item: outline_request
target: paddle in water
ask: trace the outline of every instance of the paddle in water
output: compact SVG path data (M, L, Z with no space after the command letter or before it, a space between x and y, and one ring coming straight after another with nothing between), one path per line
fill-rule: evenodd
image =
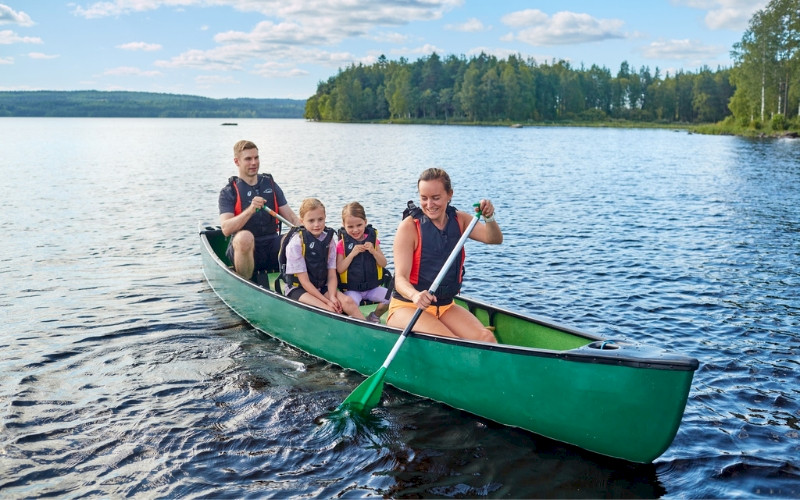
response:
M371 411L380 401L382 393L386 371L408 335L423 311L418 308L396 342L388 356L379 370L364 381L347 397L337 410L346 409L357 412ZM482 212L478 211L475 216L461 236L456 245L430 287L429 292L433 294L443 280L449 269L458 256L467 239L481 216Z

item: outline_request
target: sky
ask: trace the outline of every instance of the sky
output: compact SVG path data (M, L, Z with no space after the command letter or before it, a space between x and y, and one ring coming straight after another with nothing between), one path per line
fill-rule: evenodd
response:
M753 13L767 5L768 0L484 0L34 0L0 0L0 90L123 90L197 95L215 98L279 98L306 99L315 93L317 85L351 64L372 64L383 54L390 60L416 61L435 52L442 58L453 55L469 58L482 52L504 59L513 53L541 64L563 59L575 67L596 65L608 68L614 75L625 61L635 70L645 67L665 73L732 66L729 50L740 40Z

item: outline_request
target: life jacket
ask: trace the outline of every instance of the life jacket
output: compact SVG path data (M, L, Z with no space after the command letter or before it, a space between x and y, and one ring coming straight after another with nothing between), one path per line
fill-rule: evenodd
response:
M383 283L384 273L384 269L377 264L376 260L372 254L368 252L362 252L353 258L348 269L339 274L339 287L343 290L367 291L377 287ZM338 230L339 238L343 241L344 255L346 257L351 253L355 245L371 242L373 245L377 245L377 239L378 231L368 224L365 229L366 239L358 241L351 237L343 227Z
M441 269L460 239L462 232L458 223L457 210L449 205L446 210L448 220L444 230L439 230L420 209L409 202L408 207L403 213L404 217L410 216L414 218L419 243L414 251L409 281L419 291L429 290ZM462 246L460 255L449 269L435 292L438 305L447 305L460 291L464 271L465 251ZM408 301L395 291L392 297Z
M256 186L251 186L236 176L230 177L228 181L231 185L236 197L234 209L235 217L243 212L241 191L250 192L261 184L262 180L268 180L270 184L273 197L273 211L278 212L278 204L275 184L271 174L258 174L258 180ZM256 237L280 233L281 227L279 219L271 217L267 211L259 211L254 214L242 228L251 232Z
M302 251L310 281L318 289L326 285L328 272L327 262L329 249L335 232L332 228L325 227L325 237L321 242L302 226L293 226L282 238L278 257L281 275L285 283L292 287L301 286L296 274L286 274L286 247L295 234L299 233Z

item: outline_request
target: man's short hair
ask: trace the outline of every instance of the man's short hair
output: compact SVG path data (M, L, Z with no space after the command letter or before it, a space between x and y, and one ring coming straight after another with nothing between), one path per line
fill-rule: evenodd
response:
M239 154L246 150L251 149L258 149L256 145L252 141L246 140L240 140L235 144L233 148L235 156L239 157Z

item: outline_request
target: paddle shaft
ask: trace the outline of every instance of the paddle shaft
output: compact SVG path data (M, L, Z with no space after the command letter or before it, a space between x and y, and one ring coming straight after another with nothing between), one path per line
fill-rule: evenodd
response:
M277 218L285 224L290 227L296 226L278 213L271 209L263 205L262 209L266 210L269 214Z
M441 283L460 252L466 241L479 219L481 213L477 213L468 226L462 234L456 245L430 287L429 292L433 294ZM423 309L417 308L408 324L405 328L396 342L381 368L387 368L393 359L423 311Z

